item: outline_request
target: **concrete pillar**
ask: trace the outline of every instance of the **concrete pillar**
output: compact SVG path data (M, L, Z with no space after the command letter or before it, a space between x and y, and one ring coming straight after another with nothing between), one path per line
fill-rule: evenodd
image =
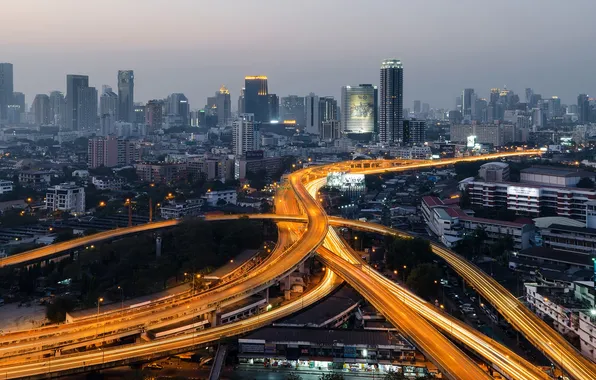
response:
M211 322L211 327L215 327L217 324L217 313L216 311L212 311L209 316L210 324Z

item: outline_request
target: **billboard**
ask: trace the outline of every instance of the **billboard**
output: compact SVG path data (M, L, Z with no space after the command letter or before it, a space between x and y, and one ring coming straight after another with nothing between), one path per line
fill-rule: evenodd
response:
M536 188L523 187L519 186L509 186L507 189L507 194L510 195L532 197L538 198L540 195L540 189Z
M350 94L349 101L349 116L351 120L365 121L371 123L371 126L374 122L374 96L367 94Z
M341 189L364 186L365 182L365 178L364 174L354 174L339 172L333 172L328 174L327 179L327 186Z
M468 136L467 139L467 147L470 148L474 148L476 143L477 138L478 137L474 135L472 136Z

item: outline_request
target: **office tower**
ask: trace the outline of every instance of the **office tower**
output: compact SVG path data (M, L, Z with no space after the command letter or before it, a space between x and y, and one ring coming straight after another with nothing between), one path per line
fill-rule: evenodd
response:
M289 95L289 96L281 98L280 107L280 120L292 120L296 121L296 124L300 126L305 126L305 98L294 95Z
M146 112L145 116L145 120L148 127L147 132L148 134L153 133L157 130L162 128L163 120L163 101L159 100L150 100L147 104L145 108Z
M254 114L254 122L269 122L269 99L267 77L265 76L245 76L244 109L245 113L250 114Z
M133 70L125 70L123 71L118 71L118 98L119 102L118 109L118 117L119 121L130 122L134 122L134 74Z
M81 88L89 88L89 80L88 76L80 75L67 75L66 113L65 128L73 131L79 130L78 120L79 90Z
M341 138L341 124L339 120L329 120L321 123L321 127L319 132L319 136L322 141L332 141Z
M188 100L184 94L180 93L172 93L168 98L168 115L173 115L178 117L181 125L186 126L190 125L189 120L190 107Z
M258 150L260 146L258 134L255 129L255 120L253 114L241 114L238 119L233 122L233 138L234 154L237 156L241 156L250 151Z
M580 94L577 99L578 115L578 121L581 123L585 123L589 122L590 118L590 106L589 99L588 95L584 94Z
M472 120L474 120L484 122L488 122L488 103L486 99L479 99L475 97L474 107L472 115Z
M561 116L562 112L561 101L557 96L552 96L548 101L547 107L548 111L548 118L550 119Z
M403 128L404 132L403 142L404 144L421 145L425 144L426 121L422 120L413 119L403 120Z
M425 115L429 113L430 111L430 105L427 103L422 103L422 111L421 109L422 114L426 114Z
M324 96L319 98L319 111L318 116L319 114L318 128L320 128L321 123L325 121L334 120L339 120L337 100L332 96Z
M18 109L18 112L21 114L26 112L26 107L25 94L21 92L13 92L12 98L11 105L16 106L15 109Z
M222 85L220 89L216 94L216 99L215 103L217 108L217 115L218 125L222 126L226 126L230 124L232 120L231 113L231 98L229 90L224 86Z
M342 130L348 137L362 141L367 140L371 140L376 129L377 121L377 87L370 84L361 84L356 86L343 86L341 92L341 126Z
M413 109L414 114L419 115L417 114L421 113L421 101L419 100L414 100Z
M269 121L274 122L278 122L280 117L279 112L279 97L275 94L269 94L268 100L269 116Z
M242 88L238 99L238 114L242 114L245 113L245 88Z
M12 102L12 98L14 89L13 74L13 65L10 63L0 63L0 121L8 119L8 107Z
M392 59L382 61L380 73L380 105L378 114L379 116L379 138L380 142L385 143L400 142L403 138L403 131L402 127L403 115L403 66L401 60Z
M462 113L464 117L464 119L469 118L470 120L472 116L472 112L473 102L475 102L474 93L474 89L468 88L463 90L462 95Z
M93 169L101 166L110 167L114 167L118 165L118 138L114 136L109 136L105 137L95 137L88 140L88 168Z
M530 105L531 105L532 100L534 93L533 89L531 88L526 88L525 91L525 99L527 104Z
M59 91L52 91L49 96L50 100L50 104L51 122L57 126L64 127L65 119L66 106L66 102L63 93Z
M145 105L141 104L135 104L134 107L134 118L133 123L140 124L145 124L146 120L145 118L146 116L146 109Z
M456 96L455 106L455 110L457 110L461 112L462 108L462 98L463 97L459 96L457 98Z
M306 115L305 129L306 133L318 135L319 131L320 122L319 109L319 97L313 93L311 93L305 97L305 117Z
M77 97L78 102L77 109L77 130L82 131L95 131L96 129L98 110L98 94L96 88L92 87L79 87Z
M99 115L101 116L106 115L110 115L115 119L119 116L118 107L120 106L119 101L119 96L112 91L110 87L104 87L103 93L100 98L100 110Z
M46 125L50 124L52 119L51 114L50 99L48 95L44 94L39 94L34 98L33 105L33 110L35 117L35 125Z

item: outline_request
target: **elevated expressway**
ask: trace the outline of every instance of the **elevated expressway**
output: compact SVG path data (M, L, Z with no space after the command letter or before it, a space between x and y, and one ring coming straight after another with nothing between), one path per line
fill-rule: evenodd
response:
M300 206L306 209L309 220L308 228L300 241L308 244L299 244L293 249L300 252L301 255L307 255L313 248L298 248L302 245L307 245L317 247L319 246L321 241L326 235L327 218L326 217L318 205L305 191L300 191L305 189L295 174L290 177L294 191L303 205ZM463 373L461 367L469 360L463 355L463 361L459 361L453 368L459 368L454 372L449 370L447 365L439 363L439 367L452 378L462 378L459 376ZM307 173L303 173L307 176L307 181L320 180L325 173L318 174L319 178L310 171ZM157 224L155 223L137 231L129 231L134 232L156 228L162 228L169 225L154 226ZM367 170L374 172L382 172L387 170L387 168L374 166ZM410 170L412 166L406 165L407 166L393 167L388 170ZM283 217L283 220L295 222L304 219L299 217ZM421 164L415 164L415 168L421 168L438 164L437 163ZM464 159L468 161L475 159L484 159L497 158L495 157L485 157L477 158ZM343 225L350 226L351 222L344 221L339 223ZM453 163L454 162L445 161L440 163L444 165ZM436 351L434 355L447 356L443 348L443 354L439 355ZM391 313L399 314L404 312L393 310ZM443 342L445 347L449 347L450 343L448 342ZM361 162L360 166L366 166L366 163ZM78 245L90 243L88 242L79 243ZM362 168L353 168L357 171ZM466 370L473 371L472 367ZM365 291L375 290L376 289L362 290ZM240 216L233 216L232 218L237 218ZM455 354L459 355L459 353L455 350ZM271 218L280 218L271 216ZM366 226L371 226L370 224L366 224ZM383 232L377 229L377 232ZM104 239L107 237L103 237L100 239ZM577 377L581 379L585 377ZM50 249L50 254L53 254ZM425 339L422 337L418 339ZM503 155L499 155L500 158ZM310 203L308 200L310 197ZM321 218L323 219L321 224ZM433 330L431 327L429 330ZM446 367L446 369L440 367ZM169 224L174 225L175 223ZM220 219L224 220L225 218Z

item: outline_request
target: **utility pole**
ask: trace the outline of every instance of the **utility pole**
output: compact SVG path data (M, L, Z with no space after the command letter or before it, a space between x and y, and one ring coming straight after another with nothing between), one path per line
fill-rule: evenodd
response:
M151 223L153 218L153 213L152 200L150 196L149 201L149 223Z

